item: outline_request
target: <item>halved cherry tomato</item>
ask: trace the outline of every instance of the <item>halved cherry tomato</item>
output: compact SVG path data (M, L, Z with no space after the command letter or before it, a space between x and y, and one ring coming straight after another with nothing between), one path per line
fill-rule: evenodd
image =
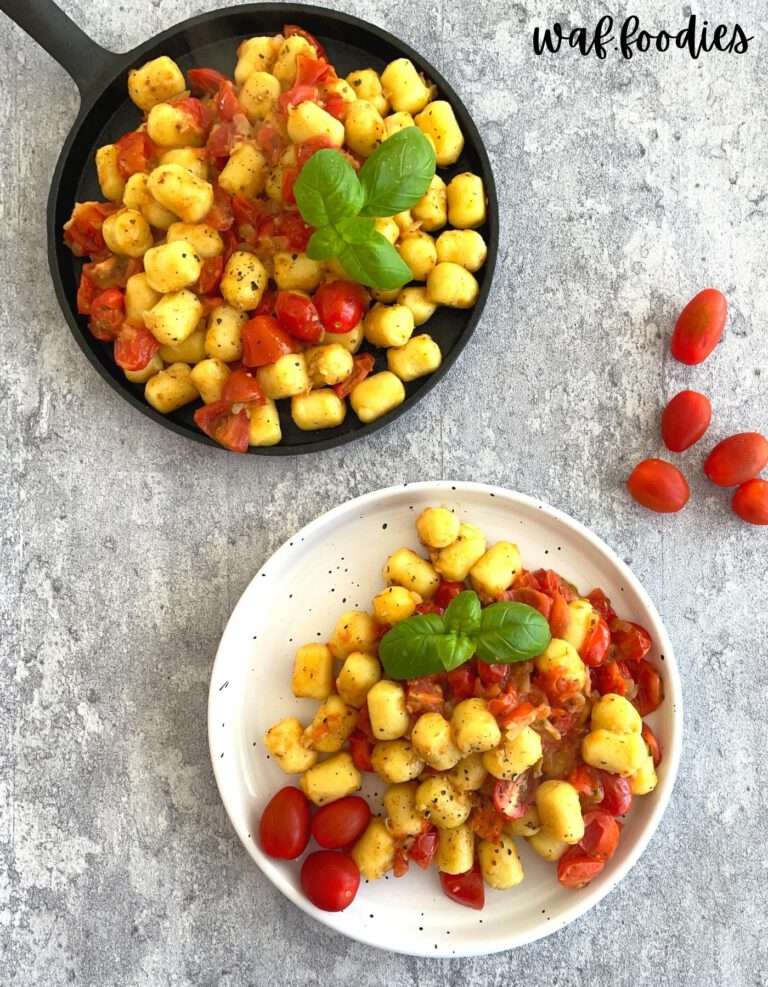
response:
M408 852L408 857L422 869L428 869L435 855L438 845L438 832L436 828L430 827L416 836Z
M353 359L353 370L350 376L338 384L334 385L333 389L338 396L343 399L351 393L354 388L366 378L374 368L375 359L371 353L357 354ZM428 604L438 609L434 601L427 601L427 604L420 604L419 606L423 607ZM417 612L436 612L434 611L421 610L417 607Z
M604 861L609 859L615 851L619 841L621 830L613 815L605 810L595 809L584 814L584 834L578 845L592 857Z
M187 70L187 76L190 86L193 91L197 91L205 95L213 95L217 93L221 84L228 81L227 77L219 71L212 68L201 67Z
M321 285L312 297L322 324L329 333L347 333L360 323L368 307L368 297L363 286L345 280L335 280Z
M641 734L650 752L655 768L662 762L662 751L660 743L651 729L646 723L643 723Z
M238 112L242 112L236 92L233 84L229 79L224 79L220 84L216 94L215 103L219 118L226 122L231 122Z
M603 798L597 807L603 809L614 816L624 816L629 811L632 801L632 796L629 780L620 776L611 774L607 772L600 772L604 793Z
M550 630L553 637L560 638L566 633L570 618L570 612L566 601L564 597L561 593L557 592L553 598L552 606L549 617Z
M265 404L266 400L256 377L243 367L233 371L226 380L222 393L222 400L234 403L250 403Z
M720 290L709 288L698 293L685 307L678 318L674 329L671 344L672 355L680 362L690 365L699 364L707 358L720 340L722 336L727 316L727 300Z
M354 731L349 739L350 751L353 762L356 768L362 772L369 772L373 771L371 756L373 745L372 741L360 731Z
M768 525L768 481L761 479L751 479L737 488L732 500L732 509L742 520L754 525Z
M587 804L593 804L600 803L604 797L604 790L601 777L597 770L586 764L579 764L570 773L567 780L578 792L581 800Z
M89 315L91 311L91 306L94 299L98 293L98 288L88 275L84 269L81 274L76 301L78 314Z
M484 686L503 683L507 678L511 667L507 664L499 663L487 663L478 659L477 664L477 672Z
M627 696L634 684L625 663L612 660L592 670L592 682L595 689L602 695L610 693Z
M336 78L335 70L323 57L316 59L300 53L296 58L296 85L307 85L312 86L322 84Z
M243 351L243 362L248 367L259 367L271 364L284 355L296 352L298 348L296 343L281 327L277 320L269 315L256 315L243 325L241 335Z
M117 210L117 206L111 203L92 202L76 203L70 218L64 226L64 238L65 242L74 255L78 257L97 255L105 250L105 244L101 230L104 219Z
M520 602L532 607L537 610L549 621L553 605L553 601L551 597L544 593L532 588L526 587L520 587L509 590L504 594L505 598L515 601Z
M471 870L454 876L440 871L440 879L443 892L447 897L458 904L478 910L484 908L484 888L482 875L477 861Z
M235 139L238 135L234 124L230 121L226 121L213 124L206 143L206 149L210 158L214 159L225 158L230 155L234 147Z
M457 595L465 590L466 586L461 582L454 582L442 580L439 584L433 600L437 605L445 609L449 604Z
M656 458L651 458L641 461L634 469L626 482L630 495L639 503L648 509L658 513L674 513L680 511L688 502L690 495L690 489L686 479L677 467L666 461Z
M114 360L121 368L130 372L143 370L154 356L160 350L160 344L141 320L126 319L122 324L114 344Z
M93 298L90 305L91 311L89 326L91 332L95 338L101 341L111 341L117 338L121 326L125 318L124 293L121 289L114 287L101 292Z
M514 820L521 818L530 806L533 792L532 779L530 773L526 771L517 776L514 780L506 780L500 779L495 782L492 795L494 807L505 819Z
M287 211L281 214L277 222L277 231L279 235L286 238L289 249L304 252L313 233L313 228L306 224L298 212Z
M314 36L299 26L290 24L292 25L284 25L282 32L285 38L297 35L302 37L310 43L315 49L320 58L327 60L326 50Z
M560 883L565 887L576 890L585 886L604 869L605 862L588 855L579 845L569 848L558 861L557 870L557 876Z
M277 792L267 805L262 814L259 825L259 839L261 847L270 857L281 859L294 859L302 854L310 838L310 805L304 793L298 787L286 786Z
M662 414L661 425L662 439L669 450L680 453L692 446L703 436L710 424L712 415L711 403L705 395L692 390L684 390L675 395L667 404Z
M553 597L559 594L563 597L566 603L572 602L579 596L574 586L553 570L545 570L541 569L533 573L533 577L537 580L540 590Z
M611 641L611 636L608 625L602 616L597 615L597 619L593 622L592 627L580 651L580 656L585 664L590 667L598 667L605 661Z
M367 802L359 796L347 796L320 808L312 820L311 829L312 835L318 844L325 849L340 849L354 843L364 832L370 819L371 813Z
M619 659L629 661L640 661L648 654L652 646L652 640L649 633L640 625L634 622L615 619L610 624L611 641L615 648Z
M474 695L475 674L473 663L469 662L449 672L446 677L451 693L451 697L455 700L459 700L468 698Z
M219 444L231 451L245 453L248 447L249 431L249 420L246 410L242 409L238 412L233 412L231 401L221 400L203 406L194 412L193 418L197 426L207 435Z
M768 463L768 441L762 434L755 432L738 433L723 440L712 449L704 463L704 472L711 481L719 486L727 487L739 485L755 477Z
M125 288L129 278L143 269L142 260L123 256L111 255L100 261L85 263L81 269L100 291L113 287Z
M319 92L316 86L304 84L296 84L290 89L280 95L278 99L278 108L282 114L288 113L289 109L304 102L318 102Z
M150 162L157 156L157 148L145 132L141 131L133 131L122 136L116 143L118 151L117 167L122 177L126 179L137 173L142 173L151 170Z
M594 588L587 596L587 598L597 612L609 623L616 618L616 614L612 607L609 599L601 588Z
M292 336L305 342L316 343L322 338L324 329L312 299L305 295L294 291L280 291L277 296L275 307L275 316L284 330Z
M238 226L247 225L257 228L265 214L263 205L261 202L249 200L243 196L237 194L232 197L231 204L231 208L235 222Z
M214 202L213 206L202 222L218 231L223 232L228 230L233 226L234 218L232 207L232 198L218 184L214 184Z
M635 665L635 677L638 688L634 703L641 716L649 715L659 707L663 700L663 685L658 671L648 662L644 660Z
M305 860L302 866L300 877L302 887L309 900L321 910L335 912L344 910L353 900L359 887L360 874L357 866L351 857L339 851L322 850L311 853Z
M223 274L224 264L224 259L223 255L219 255L218 257L206 258L203 262L198 283L198 289L201 294L210 294L218 289Z

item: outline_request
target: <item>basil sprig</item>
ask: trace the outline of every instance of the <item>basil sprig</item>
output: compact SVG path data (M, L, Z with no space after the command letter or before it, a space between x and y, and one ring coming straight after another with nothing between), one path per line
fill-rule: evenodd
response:
M379 648L379 655L388 678L400 680L450 671L463 664L475 655L488 663L511 663L530 660L543 653L551 639L549 624L539 611L525 604L504 600L482 609L477 593L465 590L453 599L442 616L435 614L416 615L398 623L383 636Z
M373 218L393 216L414 206L425 194L435 173L436 161L433 147L417 127L409 127L398 132L382 143L363 165L358 175L346 157L335 149L324 149L316 152L303 167L294 187L296 201L304 221L315 229L306 250L311 259L322 261L336 256L349 278L382 291L393 290L412 280L412 272L391 243L374 228Z

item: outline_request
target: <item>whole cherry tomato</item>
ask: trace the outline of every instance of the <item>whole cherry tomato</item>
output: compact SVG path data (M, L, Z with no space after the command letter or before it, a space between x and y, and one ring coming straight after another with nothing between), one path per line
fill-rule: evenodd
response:
M594 809L584 814L584 835L578 845L592 857L605 861L613 855L618 844L620 836L620 827L613 815L603 809Z
M260 844L265 853L274 858L285 859L294 859L301 855L306 847L310 837L310 805L304 793L296 787L286 786L276 793L267 805L262 814L259 825L259 836Z
M454 876L440 871L440 879L443 892L449 898L458 904L478 910L484 908L484 893L483 878L477 861L471 870Z
M634 468L627 481L627 487L632 497L643 506L658 513L673 513L683 509L690 496L690 489L684 476L675 466L663 460L652 458L641 462Z
M311 828L312 835L318 844L325 849L340 849L354 843L365 830L370 819L370 809L365 799L358 796L347 796L322 807L313 818Z
M322 338L324 329L312 299L306 295L293 291L280 291L275 302L275 315L282 328L290 335L305 342L316 343Z
M678 318L673 333L671 344L672 355L680 362L690 365L699 364L707 358L721 339L727 316L727 300L720 290L709 288L698 293L685 307Z
M746 432L737 434L723 440L713 448L704 463L704 472L711 481L719 486L727 487L739 485L755 477L768 463L768 440L758 432Z
M602 871L605 865L605 861L590 856L580 846L576 845L569 848L558 861L557 876L560 883L565 887L576 890L584 887L598 874Z
M345 280L337 280L320 285L313 298L321 321L329 333L339 334L348 332L359 324L367 308L367 295L361 285Z
M325 911L335 912L344 910L353 900L359 887L360 875L357 865L349 856L339 851L322 850L311 853L303 863L300 876L302 887L309 900L317 907Z
M711 403L705 395L691 390L680 391L669 401L662 414L661 427L662 439L669 450L680 453L692 446L703 436L710 424L712 415Z
M737 488L732 500L732 509L742 520L755 525L768 525L768 481L761 479L751 479Z
M629 780L620 776L611 774L607 772L600 772L603 789L603 798L597 807L603 809L614 816L623 816L629 811L632 801L632 796Z

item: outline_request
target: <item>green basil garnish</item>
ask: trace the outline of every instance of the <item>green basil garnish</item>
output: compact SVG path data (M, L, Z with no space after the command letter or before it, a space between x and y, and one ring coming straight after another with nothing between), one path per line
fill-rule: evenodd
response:
M543 653L551 640L549 624L541 613L528 605L512 601L501 601L483 609L477 594L472 591L464 591L452 600L443 616L436 614L416 615L400 622L384 635L379 645L379 656L388 678L402 680L454 670L475 655L488 663L511 663L530 660Z
M435 174L436 162L434 149L422 132L416 127L409 127L399 131L385 141L363 164L358 177L363 189L365 198L360 214L365 216L378 217L392 216L411 208L424 196Z
M332 149L325 149L314 153L304 166L294 188L296 201L303 218L310 225L318 229L332 225L358 214L364 200L364 193L354 169L345 156Z

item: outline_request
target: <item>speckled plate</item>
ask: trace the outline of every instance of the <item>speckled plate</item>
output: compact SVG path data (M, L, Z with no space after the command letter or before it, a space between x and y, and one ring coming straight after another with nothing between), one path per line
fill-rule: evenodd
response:
M208 725L212 761L222 799L241 841L266 876L296 905L334 930L364 943L400 953L437 957L480 955L516 947L557 931L592 907L622 879L644 851L667 805L678 767L682 730L680 683L669 637L651 600L626 565L593 533L561 512L524 495L477 483L423 482L376 491L335 508L300 530L271 557L245 590L224 631L212 673ZM520 887L504 893L486 889L486 906L481 913L455 905L443 896L434 870L362 885L354 903L342 913L320 912L305 899L299 885L300 862L277 862L263 855L255 838L260 813L272 794L286 783L286 776L265 754L261 740L266 729L283 716L295 715L307 723L318 704L292 697L290 685L293 655L300 643L326 640L343 609L369 608L371 597L382 588L380 569L387 555L404 544L419 549L413 521L423 507L437 504L447 505L484 530L490 542L504 538L518 543L527 568L554 567L586 591L602 585L622 617L640 622L650 630L656 645L651 656L662 670L667 700L648 720L665 750L656 791L636 801L627 819L619 849L603 873L584 890L571 892L558 885L553 865L538 858L522 840L518 841L526 877ZM382 784L369 776L364 792L374 807L382 793Z

